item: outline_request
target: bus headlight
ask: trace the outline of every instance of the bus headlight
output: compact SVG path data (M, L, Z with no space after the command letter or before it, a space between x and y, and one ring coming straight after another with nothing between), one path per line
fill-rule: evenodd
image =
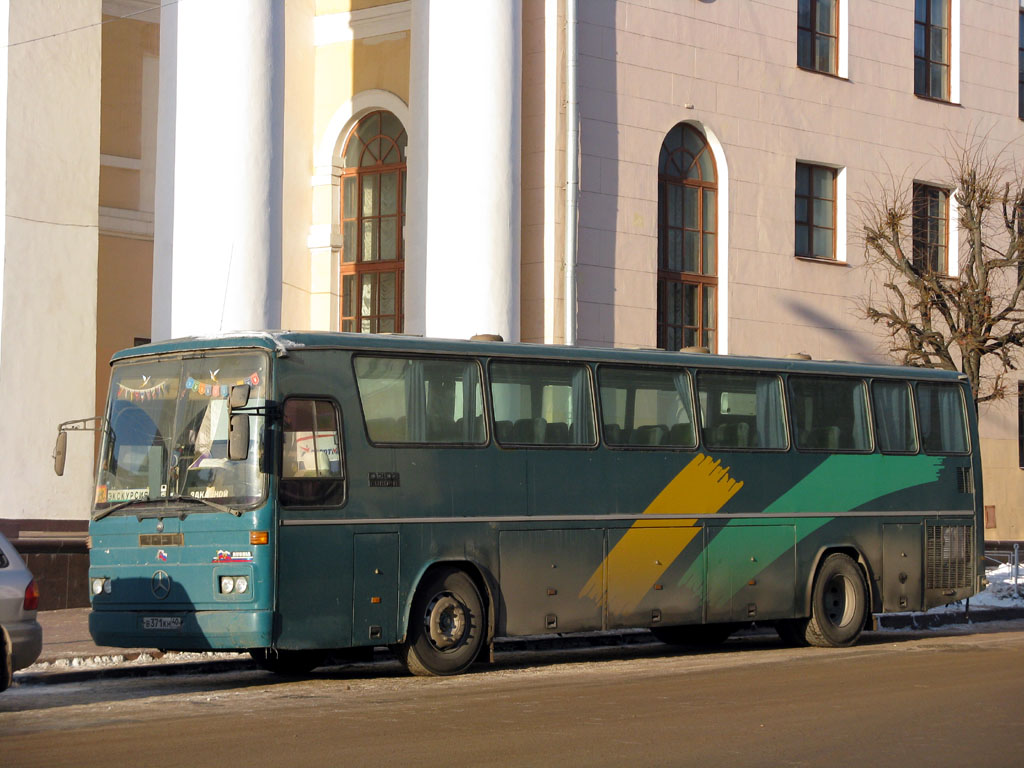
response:
M110 594L112 590L110 579L99 577L101 578L92 578L91 585L92 593L97 596L104 592Z
M229 594L234 591L235 581L234 577L228 576L220 576L220 590L222 594Z
M248 583L247 578L243 576L240 576L235 578L235 589L236 593L244 593L247 591Z

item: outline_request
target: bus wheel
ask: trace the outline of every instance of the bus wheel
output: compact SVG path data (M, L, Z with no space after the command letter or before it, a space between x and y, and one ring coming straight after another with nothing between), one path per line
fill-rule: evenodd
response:
M267 671L284 676L301 676L306 674L323 663L326 657L325 652L313 650L281 650L268 648L250 650L250 655L259 667Z
M465 671L475 660L483 644L486 623L483 604L479 591L471 578L464 571L448 568L431 573L417 591L413 604L406 643L397 649L398 655L410 672L415 675L453 675Z
M845 554L837 553L829 556L822 565L815 581L812 595L811 616L806 625L805 638L809 644L821 647L840 647L852 645L858 638L864 626L868 604L867 586L861 570L855 561Z
M724 623L717 624L660 627L650 630L655 638L664 643L672 645L698 647L709 647L723 644L740 626L736 624Z

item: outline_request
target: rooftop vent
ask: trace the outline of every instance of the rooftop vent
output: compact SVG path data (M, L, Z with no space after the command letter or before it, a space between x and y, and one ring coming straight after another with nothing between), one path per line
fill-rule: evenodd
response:
M784 356L786 359L805 360L812 360L812 356L807 353L803 352L796 352L794 353L790 353Z
M503 337L498 334L488 334L475 334L469 339L472 341L479 341L502 342L504 341Z
M679 351L683 353L698 354L710 354L710 350L708 347L700 346L688 346L680 349Z

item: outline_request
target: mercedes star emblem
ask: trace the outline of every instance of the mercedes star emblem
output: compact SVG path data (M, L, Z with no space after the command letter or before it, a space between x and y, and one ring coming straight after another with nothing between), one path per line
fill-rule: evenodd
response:
M164 570L159 570L154 573L151 582L151 588L154 595L157 599L163 599L167 597L171 588L171 580L168 574Z

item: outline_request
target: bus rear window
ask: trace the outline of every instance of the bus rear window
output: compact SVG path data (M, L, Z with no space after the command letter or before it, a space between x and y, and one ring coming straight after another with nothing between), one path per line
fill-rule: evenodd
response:
M483 400L479 367L475 361L359 356L354 361L356 378L368 437L374 443L401 444L482 444L487 440L483 419Z
M606 444L614 446L690 448L696 447L696 434L690 381L686 371L666 371L602 367L598 374L602 413L602 427Z
M595 443L594 422L590 378L586 366L523 362L492 362L490 368L492 398L494 411L496 440L502 444L529 445L558 445L589 446Z
M796 445L800 450L818 450L842 452L866 452L872 450L867 414L866 388L864 382L858 379L824 378L805 376L789 376L790 406L793 415Z
M933 454L962 454L968 451L965 410L962 391L958 385L947 384L919 383L916 388L917 393L918 415L923 446L926 453Z
M704 443L711 448L734 449L785 450L788 446L780 378L773 375L700 371L697 375L697 386Z

